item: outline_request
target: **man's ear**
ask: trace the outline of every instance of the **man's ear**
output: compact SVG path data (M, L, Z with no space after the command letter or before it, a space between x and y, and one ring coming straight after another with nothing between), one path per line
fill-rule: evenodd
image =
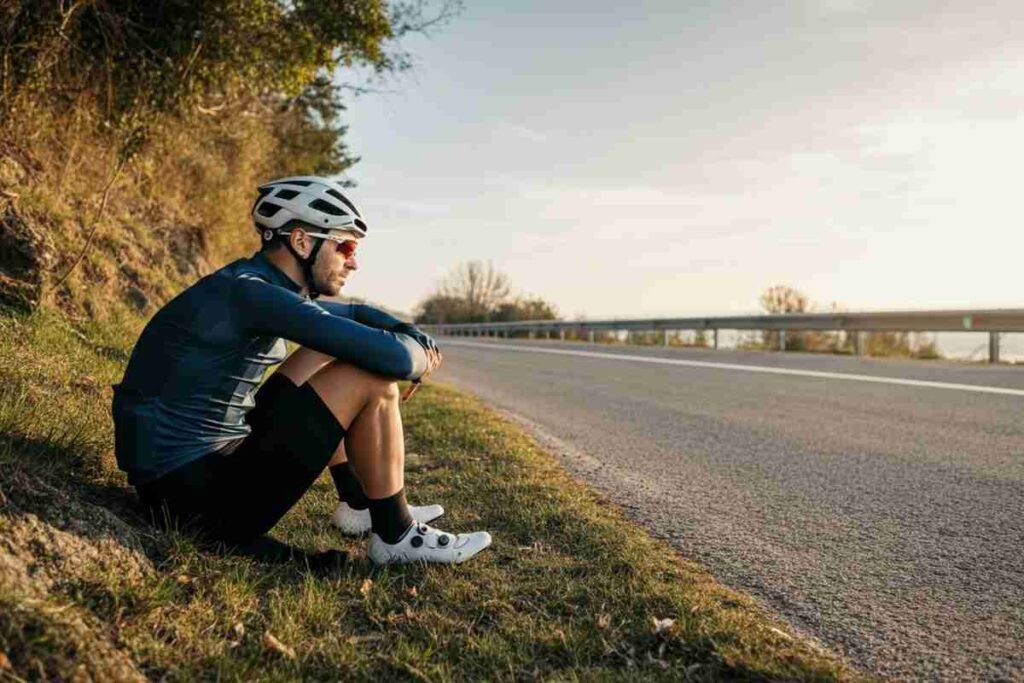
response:
M308 256L308 251L310 248L310 239L304 230L297 226L292 227L288 238L292 247L297 253L301 254L304 258Z

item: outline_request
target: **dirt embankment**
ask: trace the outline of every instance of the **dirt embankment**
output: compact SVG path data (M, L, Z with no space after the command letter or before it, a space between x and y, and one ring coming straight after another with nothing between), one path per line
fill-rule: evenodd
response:
M151 574L154 569L138 532L104 507L84 502L80 497L61 490L32 475L18 474L4 479L0 495L0 631L0 635L8 644L8 665L18 671L83 680L146 680L133 663L116 645L116 625L100 621L95 615L76 605L70 596L108 582L114 576L128 588ZM24 646L42 642L47 646L39 648Z
M74 112L35 119L32 137L0 134L0 535L0 679L7 670L33 679L144 680L120 641L118 619L128 595L153 589L154 557L159 561L166 538L150 535L128 489L114 467L108 408L110 383L116 381L135 332L161 303L214 266L252 250L256 240L247 216L253 188L271 172L273 149L264 147L263 121L183 121L154 130L144 147L122 165L113 140Z

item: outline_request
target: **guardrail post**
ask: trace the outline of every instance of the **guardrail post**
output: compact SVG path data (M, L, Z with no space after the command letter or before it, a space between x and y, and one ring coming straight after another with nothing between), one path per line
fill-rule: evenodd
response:
M668 345L669 347L669 330L666 329L662 331L663 339L663 346L667 347Z
M989 363L995 364L1000 362L1000 332L994 331L989 333Z
M853 336L854 356L862 356L864 352L864 333L861 331L854 331Z
M779 329L779 351L786 351L786 329Z
M719 347L719 331L716 327L713 331L713 349L718 351Z
M528 332L528 337L531 341L532 340L535 338L535 334L534 330L530 329Z
M633 342L633 332L631 329L626 331L626 344L630 346Z
M595 343L595 332L594 330L590 330L588 331L588 335L589 343L592 343L591 344Z
M559 333L560 341L565 341L565 330L560 328Z

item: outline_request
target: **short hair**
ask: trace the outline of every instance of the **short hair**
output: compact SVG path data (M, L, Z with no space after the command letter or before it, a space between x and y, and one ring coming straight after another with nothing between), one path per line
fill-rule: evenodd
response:
M273 232L274 236L269 240L262 240L261 250L266 251L274 251L284 246L284 242L288 239L288 236L281 233L290 231L295 228L300 228L307 232L320 230L317 227L298 219L292 219Z

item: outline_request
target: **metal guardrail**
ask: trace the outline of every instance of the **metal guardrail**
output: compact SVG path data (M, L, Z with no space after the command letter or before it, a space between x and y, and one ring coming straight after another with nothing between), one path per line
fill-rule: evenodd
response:
M996 309L992 310L970 310L779 314L743 316L565 321L561 320L438 324L421 326L434 335L506 337L513 333L526 332L531 339L543 333L550 339L555 334L564 341L567 330L595 341L596 331L626 331L629 338L635 332L662 332L663 344L668 345L670 332L684 330L713 332L713 348L718 349L719 330L762 330L779 331L779 350L785 350L787 331L844 331L852 334L855 354L862 355L864 348L864 333L889 331L906 332L976 332L989 334L989 362L999 362L1001 332L1024 332L1024 309Z

